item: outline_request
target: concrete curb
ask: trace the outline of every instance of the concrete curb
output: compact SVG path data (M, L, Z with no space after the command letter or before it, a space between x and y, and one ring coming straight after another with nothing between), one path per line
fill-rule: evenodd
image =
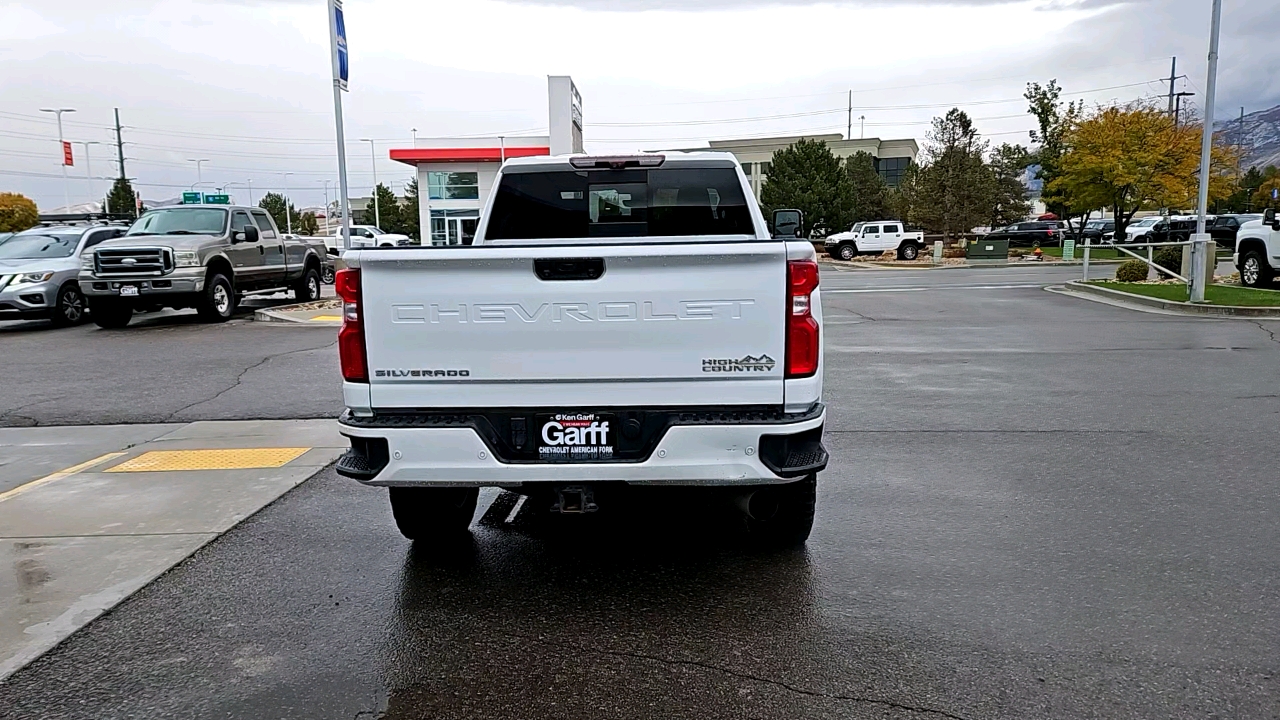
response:
M253 318L255 322L264 322L294 324L298 324L315 327L341 327L341 321L316 321L310 318L299 315L299 312L312 312L311 308L305 308L311 303L300 303L255 310ZM341 309L331 311L321 311L333 314L341 314Z
M1049 262L1029 261L1007 262L1000 261L945 265L919 264L910 264L840 261L829 258L820 258L819 262L838 268L857 269L924 270L948 270L1011 267L1066 267L1083 265L1083 261L1063 261ZM1123 262L1122 260L1091 260L1089 265L1117 265Z
M1261 318L1280 319L1280 307L1270 308L1239 306L1202 305L1185 302L1163 300L1084 283L1080 281L1071 281L1061 286L1067 294L1090 295L1111 300L1108 304L1137 305L1143 308L1154 308L1170 313L1197 317L1242 318Z

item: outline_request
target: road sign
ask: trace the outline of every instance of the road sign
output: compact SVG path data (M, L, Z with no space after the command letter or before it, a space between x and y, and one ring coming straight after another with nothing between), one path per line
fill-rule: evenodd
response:
M62 142L64 158L64 166L74 166L72 147L71 143L67 141Z
M204 204L230 204L230 199L228 194L206 194L204 197Z
M183 204L200 204L202 201L202 193L198 192L182 192L182 200Z
M1075 239L1071 237L1068 237L1063 240L1062 253L1062 259L1065 261L1070 261L1074 260L1075 243Z
M333 72L333 77L339 88L344 91L348 91L348 53L344 14L341 0L330 0L330 21Z

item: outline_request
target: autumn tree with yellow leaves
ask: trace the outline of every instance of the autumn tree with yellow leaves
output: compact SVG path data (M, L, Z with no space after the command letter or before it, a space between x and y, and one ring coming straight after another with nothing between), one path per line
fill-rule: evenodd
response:
M1188 123L1177 126L1168 114L1147 103L1137 103L1126 106L1100 108L1077 119L1065 135L1059 173L1049 185L1073 207L1111 208L1116 220L1116 237L1120 238L1136 212L1142 209L1167 208L1191 208L1197 203L1201 125ZM1214 143L1210 173L1210 199L1226 197L1232 191L1236 156L1231 148Z

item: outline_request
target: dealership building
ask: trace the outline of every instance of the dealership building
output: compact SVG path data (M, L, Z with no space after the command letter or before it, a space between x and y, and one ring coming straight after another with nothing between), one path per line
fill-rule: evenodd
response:
M416 138L413 148L390 149L390 159L415 166L419 192L420 236L426 245L468 245L475 236L481 212L494 186L499 168L508 158L583 153L581 96L569 76L548 76L549 136L469 138ZM709 150L731 152L740 162L758 199L774 153L802 139L822 140L837 157L846 158L862 150L873 156L877 170L889 186L896 186L907 166L916 160L919 149L914 139L886 140L875 138L848 140L837 134L710 141L708 148L684 148L688 151Z

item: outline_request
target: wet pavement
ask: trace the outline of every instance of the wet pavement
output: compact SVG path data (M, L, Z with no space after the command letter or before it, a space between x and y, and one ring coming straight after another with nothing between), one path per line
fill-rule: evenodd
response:
M485 492L469 542L459 547L416 547L396 534L384 491L362 487L324 471L213 542L0 686L0 717L491 718L1256 718L1280 716L1280 529L1275 447L1280 446L1279 323L1161 317L1044 293L1040 277L1010 270L826 272L828 444L833 464L820 478L816 529L803 551L759 554L742 549L722 507L705 495L651 490L589 518L543 518L508 495Z

